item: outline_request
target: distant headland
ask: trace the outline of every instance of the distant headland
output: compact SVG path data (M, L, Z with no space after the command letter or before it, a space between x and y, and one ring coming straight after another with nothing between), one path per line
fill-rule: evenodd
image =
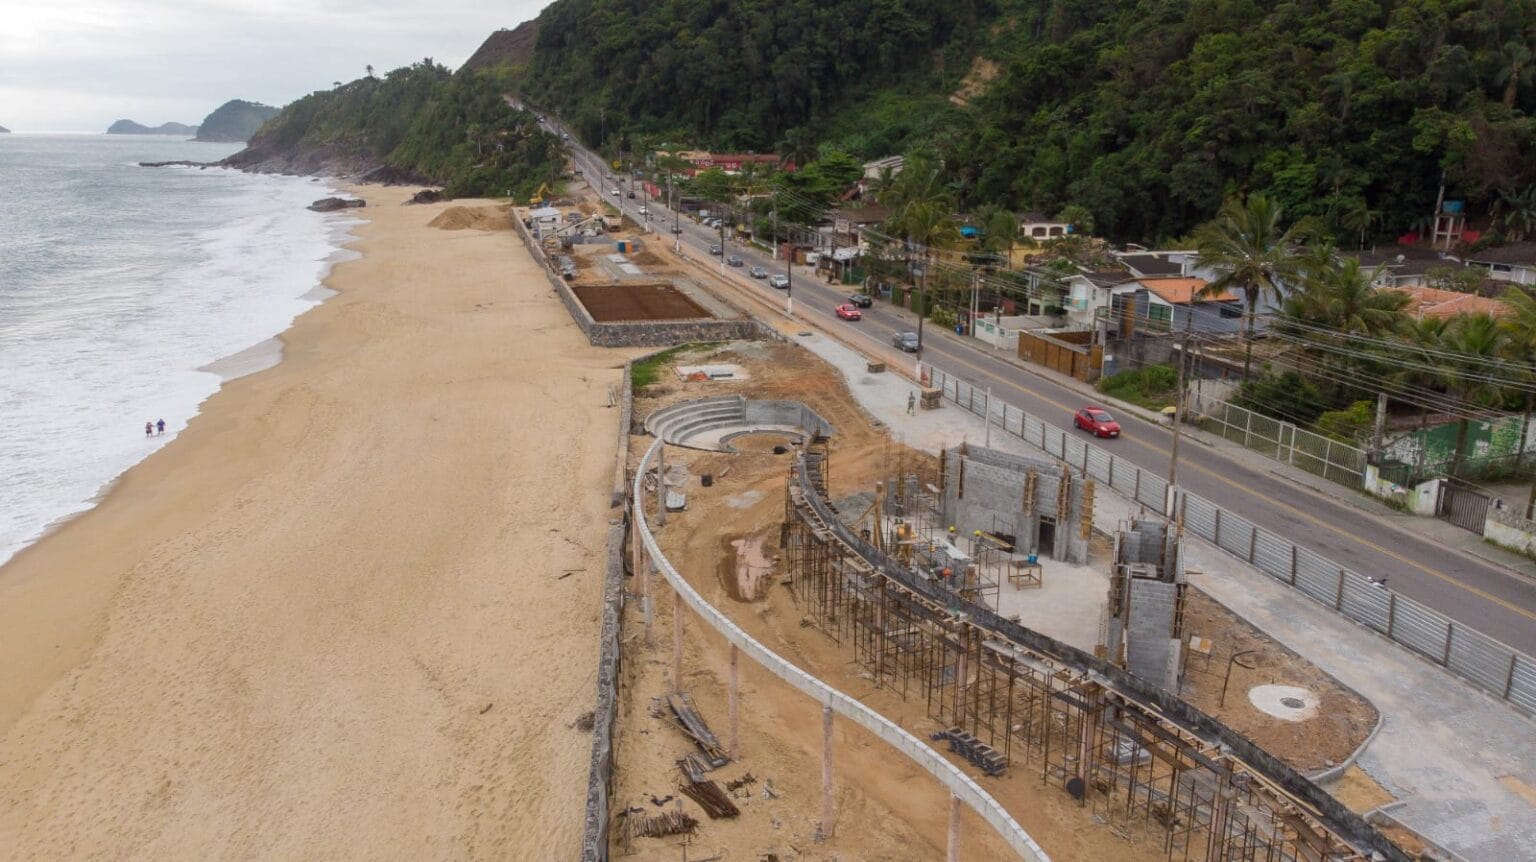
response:
M195 140L206 142L247 142L263 123L279 113L280 109L259 103L236 99L227 102L208 115L196 129Z
M107 130L106 134L163 135L192 136L197 134L199 127L171 122L167 122L155 127L149 127L128 119L120 119L113 123Z

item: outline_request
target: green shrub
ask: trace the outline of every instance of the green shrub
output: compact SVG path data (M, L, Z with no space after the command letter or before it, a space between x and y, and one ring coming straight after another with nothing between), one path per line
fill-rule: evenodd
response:
M1173 368L1161 364L1118 372L1100 379L1097 386L1100 391L1117 399L1157 410L1173 404L1176 399L1177 377Z
M1374 426L1375 405L1373 401L1363 400L1352 403L1348 408L1324 412L1318 418L1314 427L1317 432L1349 444L1355 444L1369 435Z

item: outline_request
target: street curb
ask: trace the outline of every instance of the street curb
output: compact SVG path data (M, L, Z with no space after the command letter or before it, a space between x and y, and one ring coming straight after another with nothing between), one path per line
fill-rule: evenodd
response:
M1371 707L1377 711L1377 722L1365 740L1349 755L1337 765L1307 776L1312 781L1319 784L1335 780L1351 767L1373 742L1387 721L1387 716L1373 702ZM1370 703L1369 699L1355 691L1355 694Z

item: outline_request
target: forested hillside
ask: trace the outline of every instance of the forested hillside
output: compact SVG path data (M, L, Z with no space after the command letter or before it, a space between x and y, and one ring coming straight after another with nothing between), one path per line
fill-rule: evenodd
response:
M805 139L870 158L923 147L940 157L962 202L1056 211L1071 203L1089 208L1100 231L1121 240L1176 237L1213 215L1224 197L1237 191L1265 191L1294 216L1317 215L1340 235L1391 236L1413 226L1432 209L1444 173L1449 195L1470 200L1474 213L1536 184L1536 0L1134 0L955 0L947 2L884 0L672 0L642 4L626 0L558 0L541 13L534 55L519 86L531 98L560 112L594 141L600 129L724 148L802 148Z
M264 104L235 99L225 103L208 115L198 127L196 140L207 142L246 142L264 122L279 113L279 109Z
M555 138L541 131L531 115L508 108L502 96L510 86L497 72L471 71L456 75L429 59L378 77L370 76L298 99L261 127L242 152L227 160L235 167L301 173L330 171L360 173L381 168L390 176L445 185L454 196L526 194L559 175L565 159Z

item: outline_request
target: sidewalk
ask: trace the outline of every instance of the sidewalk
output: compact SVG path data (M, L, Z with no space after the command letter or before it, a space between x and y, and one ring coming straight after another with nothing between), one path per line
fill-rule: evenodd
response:
M1382 714L1382 726L1357 763L1400 801L1390 814L1417 832L1469 860L1531 858L1536 842L1536 722L1375 634L1348 621L1199 539L1184 542L1193 583L1283 644L1368 698ZM906 416L906 401L915 384L893 373L868 374L864 356L821 333L792 338L842 371L856 400L901 442L930 451L962 442L985 443L989 434L980 419L951 405ZM1095 525L1109 532L1141 508L1108 489L1096 499ZM1041 454L1020 440L993 427L990 434L992 447L1023 454Z

